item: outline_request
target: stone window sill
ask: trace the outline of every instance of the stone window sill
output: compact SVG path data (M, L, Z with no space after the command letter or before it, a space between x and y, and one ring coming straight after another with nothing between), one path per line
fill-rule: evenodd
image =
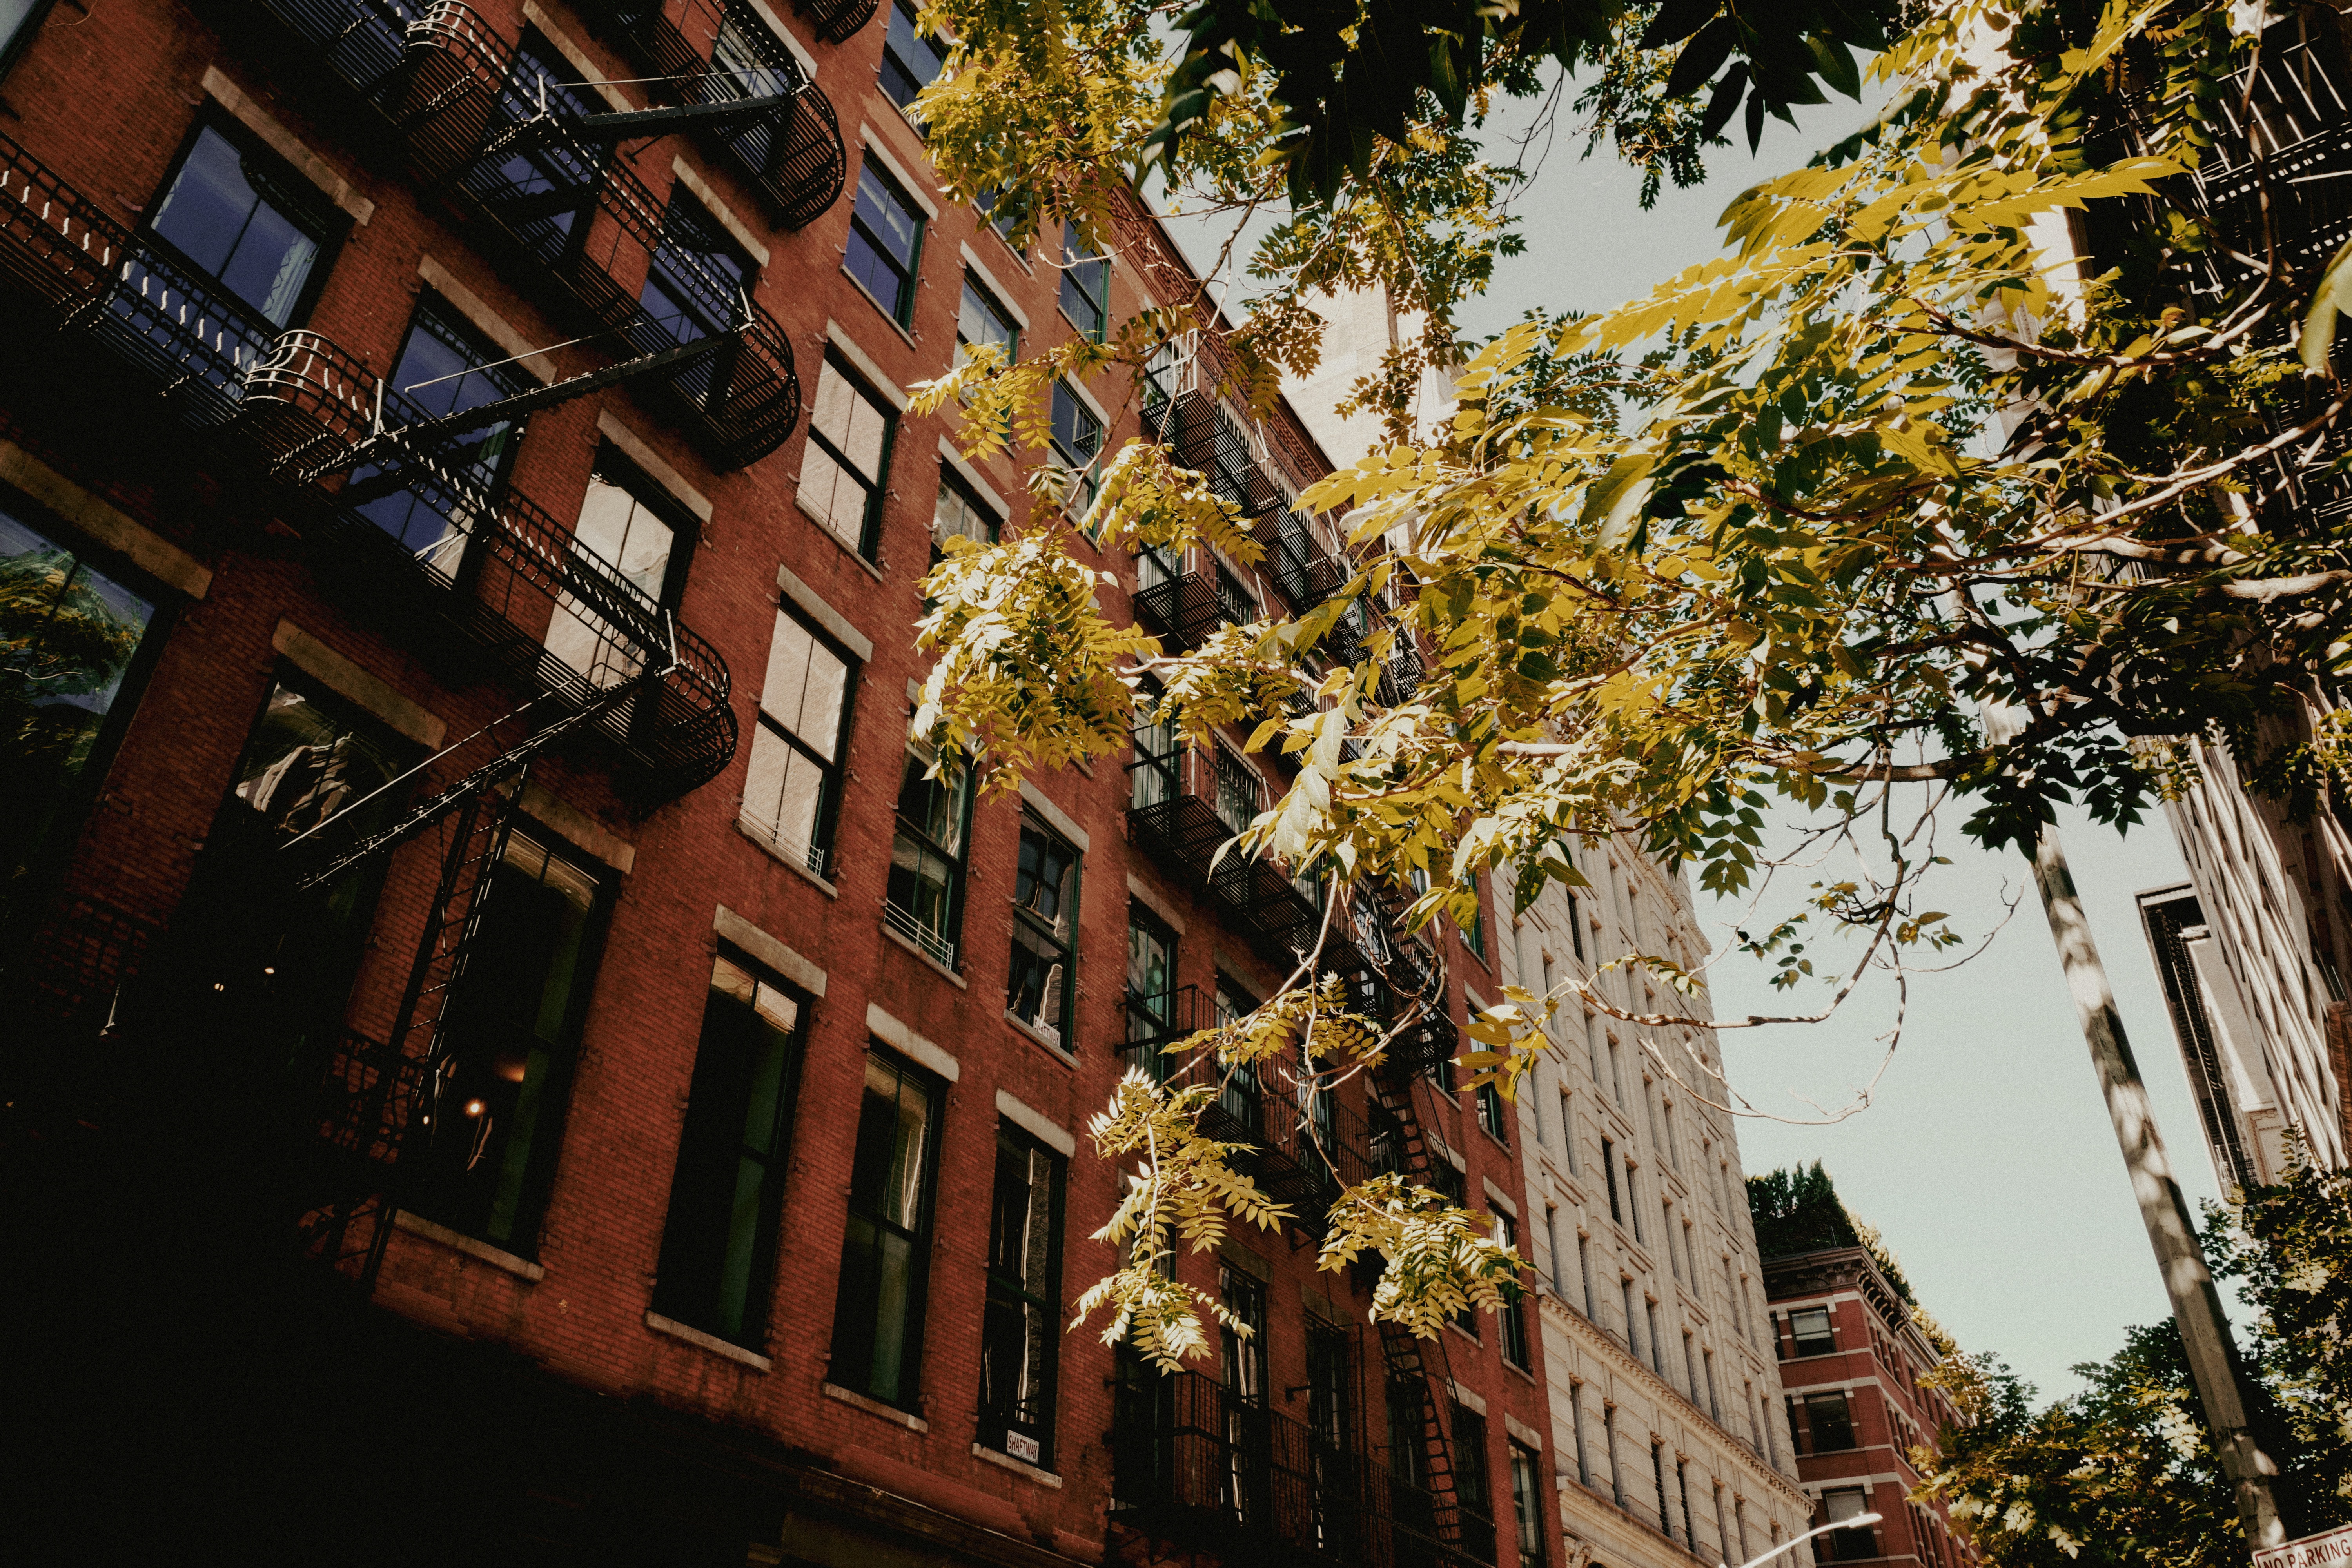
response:
M394 1215L395 1227L479 1260L526 1281L534 1283L545 1277L543 1266L404 1210Z
M828 1382L823 1384L824 1395L855 1407L919 1434L927 1434L929 1429L928 1422L905 1411Z
M1013 1472L1038 1484L1059 1490L1064 1485L1062 1476L1023 1461L976 1442L971 1445L971 1452L974 1457Z
M881 933L887 939L917 958L922 963L960 989L968 989L968 984L964 977L939 962L917 944L891 927L887 919L880 923Z
M809 869L803 862L771 840L745 817L738 816L737 826L739 831L769 856L818 889L829 898L838 899L838 889L834 884Z
M1064 1065L1073 1068L1078 1067L1078 1061L1074 1053L1046 1037L1015 1015L1008 1010L1003 1014L1005 1021L1022 1036L1046 1051Z
M877 583L885 582L885 575L880 566L842 540L835 531L830 521L813 505L803 499L796 477L794 482L794 505L819 527L819 532Z
M652 1331L676 1338L763 1373L771 1371L772 1363L770 1358L654 1312L646 1311L645 1322Z

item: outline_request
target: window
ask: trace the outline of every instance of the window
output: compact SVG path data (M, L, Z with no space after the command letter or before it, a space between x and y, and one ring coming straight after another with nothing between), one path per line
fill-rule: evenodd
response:
M1582 1382L1571 1382L1570 1391L1570 1424L1574 1440L1577 1467L1577 1478L1580 1483L1589 1485L1591 1481L1589 1458L1581 1413L1581 1396L1583 1386Z
M1320 1452L1318 1457L1351 1452L1356 1446L1355 1383L1348 1332L1339 1327L1310 1320L1305 1331L1310 1439Z
M937 77L947 52L939 40L923 33L917 25L916 6L908 0L895 0L889 19L879 77L882 92L903 110L910 107L922 88Z
M977 194L971 204L974 211L979 214L1017 256L1023 256L1025 263L1024 247L1015 243L1020 214L1010 205L1000 205L1003 193L992 189Z
M1181 753L1175 728L1160 718L1159 693L1148 685L1138 691L1133 736L1136 759L1129 766L1131 780L1130 807L1136 809L1166 804L1178 795Z
M1663 1353L1656 1302L1644 1299L1644 1310L1648 1339L1649 1356L1655 1373L1664 1380Z
M1635 1284L1632 1279L1621 1277L1621 1305L1623 1325L1623 1340L1628 1351L1639 1360L1641 1349L1635 1304Z
M1545 1210L1545 1228L1548 1254L1549 1259L1552 1288L1555 1294L1566 1299L1560 1273L1562 1262L1557 1234L1557 1221L1558 1210L1555 1205L1547 1205Z
M798 994L757 974L750 965L724 953L715 961L667 1209L654 1300L660 1313L736 1343L757 1348L765 1338L799 1046L805 1015Z
M1573 1114L1573 1104L1570 1091L1563 1088L1559 1094L1562 1146L1570 1174L1580 1174L1580 1164L1577 1153L1579 1140Z
M1507 1119L1504 1102L1495 1083L1488 1081L1480 1084L1475 1092L1475 1098L1478 1124L1488 1135L1507 1145L1509 1141Z
M1682 1343L1686 1385L1691 1402L1696 1408L1700 1397L1696 1352L1695 1347L1695 1337L1691 1331L1685 1330L1682 1334Z
M1507 1440L1512 1500L1520 1563L1530 1568L1544 1562L1546 1547L1541 1515L1548 1489L1543 1488L1539 1455L1514 1438Z
M673 192L639 300L647 321L637 347L646 353L726 334L736 326L755 270L750 258L701 204L682 189ZM708 394L721 379L719 355L705 355L686 371L677 384L697 395Z
M903 1408L915 1407L919 1386L940 1094L937 1080L889 1052L869 1047L856 1130L846 1225L828 1377L850 1390Z
M417 1210L426 1217L525 1257L532 1252L556 1154L569 1078L593 985L608 890L595 872L554 852L552 837L518 826L509 830L499 866L492 871L460 990L452 999L446 1026L451 1057L434 1110L441 1121L425 1152Z
M1175 999L1176 951L1174 936L1165 923L1139 902L1129 902L1126 988L1129 1041L1142 1047L1132 1065L1146 1067L1156 1079L1165 1075L1169 1063L1159 1048L1175 1030Z
M334 226L328 222L326 205L264 156L247 151L228 133L210 123L200 124L158 202L148 226L178 257L278 328L288 327L309 302L324 273L318 264Z
M103 775L108 741L120 725L110 721L158 606L9 512L0 510L0 639L8 650L0 666L0 730L10 741L0 759L0 929L5 929L45 860L67 838L66 819L93 793Z
M604 564L656 605L674 603L673 582L682 574L676 514L667 504L649 500L658 492L609 448L601 454L581 508L574 536L575 549ZM601 689L639 675L643 660L628 645L615 645L614 628L566 591L560 594L544 643L550 654Z
M1622 1226L1623 1222L1618 1183L1614 1143L1604 1137L1601 1141L1604 1169L1612 1218Z
M884 912L890 926L946 968L956 967L965 870L964 858L970 808L968 771L961 762L950 761L936 765L921 751L910 750L904 763Z
M1000 351L1001 365L1009 366L1017 359L1019 331L1018 323L1005 306L975 273L966 270L958 318L958 365L967 361L971 348L992 345Z
M997 1139L982 1351L980 1443L1028 1463L1051 1468L1059 1339L1059 1254L1065 1168L1062 1159L1012 1126L1000 1123Z
M1802 1357L1833 1352L1836 1346L1831 1314L1826 1307L1797 1309L1790 1313L1790 1321L1796 1356Z
M1525 1291L1515 1280L1504 1292L1506 1299L1498 1310L1501 1353L1507 1363L1524 1370L1530 1366L1525 1312ZM1517 1247L1516 1221L1509 1215L1497 1211L1492 1215L1496 1242L1505 1247Z
M1062 272L1059 293L1061 311L1084 336L1098 343L1105 339L1109 315L1108 294L1109 265L1107 258L1085 252L1082 237L1074 226L1065 226L1062 250Z
M1603 1402L1604 1447L1611 1471L1612 1500L1622 1509L1627 1506L1622 1473L1617 1452L1617 1433L1614 1418L1615 1405Z
M1221 746L1215 748L1216 783L1216 815L1230 833L1237 836L1248 829L1260 811L1260 776L1245 760Z
M520 438L521 427L514 421L500 421L438 447L431 472L405 467L389 471L370 463L354 468L341 499L394 537L422 567L450 582L457 576L467 533L478 519L480 508L497 496ZM404 425L480 407L524 391L526 380L510 366L493 364L505 356L481 342L437 301L427 298L412 322L384 393L386 425ZM457 481L454 487L438 478L442 473Z
M911 324L924 226L923 213L869 155L861 164L845 258L845 268L887 314L903 327Z
M1598 1316L1589 1252L1589 1238L1580 1232L1577 1244L1584 1304L1584 1315L1591 1321L1598 1322Z
M1225 1509L1244 1526L1264 1521L1273 1500L1267 1497L1268 1468L1261 1458L1268 1445L1267 1401L1266 1292L1264 1283L1230 1265L1220 1265L1220 1288L1227 1319L1220 1326L1223 1456L1209 1461L1222 1466L1219 1482Z
M854 673L850 659L793 612L778 610L745 786L742 821L757 836L819 877L825 874L834 817L838 806L840 772Z
M1575 956L1580 962L1586 958L1582 931L1582 921L1579 912L1576 895L1571 890L1566 894L1568 905L1568 924Z
M1608 1039L1608 1050L1612 1093L1613 1100L1622 1109L1624 1100L1622 1085L1622 1053L1619 1042L1612 1033Z
M1676 1486L1679 1499L1684 1543L1696 1555L1697 1547L1690 1503L1687 1462L1678 1457L1675 1465Z
M1837 1528L1821 1541L1828 1549L1821 1556L1833 1562L1865 1560L1879 1555L1874 1529L1867 1525ZM1820 1523L1837 1526L1868 1513L1868 1491L1863 1488L1835 1488L1823 1490Z
M1664 1247L1667 1254L1671 1269L1675 1279L1679 1282L1683 1279L1682 1263L1674 1245L1675 1231L1672 1202L1662 1199L1662 1212Z
M1214 570L1214 584L1220 613L1225 620L1236 625L1247 625L1258 617L1260 611L1255 594L1220 560Z
M837 354L826 354L809 422L809 436L797 492L802 505L846 547L870 559L876 552L884 482L895 422L891 410L850 371Z
M1720 1408L1714 1370L1714 1355L1711 1349L1703 1349L1702 1353L1702 1365L1706 1379L1709 1415L1717 1425L1721 1425Z
M1671 1542L1674 1534L1671 1518L1668 1509L1664 1458L1664 1444L1654 1441L1651 1445L1652 1450L1656 1515L1658 1528Z
M1492 1489L1488 1462L1486 1417L1458 1402L1452 1405L1451 1422L1456 1489L1461 1506L1461 1541L1465 1552L1480 1563L1495 1562Z
M786 49L764 24L736 0L726 0L712 49L710 70L699 79L704 101L790 96L803 90L804 79ZM794 140L778 116L762 113L719 131L720 139L740 165L773 195L794 181Z
M47 0L0 0L0 73L12 66L23 48L38 31L35 26L47 11Z
M1630 1215L1634 1238L1637 1243L1646 1245L1642 1220L1642 1208L1638 1196L1635 1167L1628 1156L1625 1168L1626 1207Z
M1488 959L1488 949L1482 898L1474 907L1473 919L1469 925L1462 931L1463 941L1471 952L1484 963ZM1473 889L1476 893L1475 880L1474 876Z
M1065 1050L1075 1044L1065 1037L1075 976L1079 885L1078 851L1041 822L1024 814L1022 824L1013 906L1013 925L1007 1008L1017 1020Z
M1067 472L1070 488L1065 500L1066 510L1082 515L1091 505L1101 477L1094 466L1100 452L1103 437L1103 421L1067 382L1056 379L1053 394L1049 448L1054 461Z
M1842 1390L1788 1397L1788 1415L1799 1453L1818 1454L1852 1449L1857 1446L1855 1428L1847 1394Z

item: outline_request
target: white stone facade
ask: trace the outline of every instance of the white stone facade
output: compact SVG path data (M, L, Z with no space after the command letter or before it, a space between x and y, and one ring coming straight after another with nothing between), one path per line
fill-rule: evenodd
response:
M2352 845L2325 802L2304 822L2290 821L2279 805L2247 790L2226 747L2199 740L2191 742L2198 776L2166 810L2189 871L2197 907L2173 918L2190 973L2169 973L2158 921L2149 920L2150 935L2217 1173L2224 1191L2242 1181L2276 1182L2284 1170L2285 1132L2297 1131L2320 1164L2340 1167L2347 1160L2342 952L2345 889L2352 884ZM2161 891L2140 896L2144 912L2168 900Z
M1571 858L1592 885L1572 896L1555 880L1497 945L1505 981L1565 999L1549 1030L1554 1045L1521 1086L1514 1125L1531 1210L1517 1228L1541 1279L1534 1307L1556 1432L1557 1492L1573 1567L1638 1568L1743 1563L1810 1529L1811 1502L1799 1488L1732 1118L1721 1111L1720 1063L1704 990L1687 998L1633 971L1596 969L1633 951L1697 965L1707 952L1684 879L1623 841L1578 847ZM1685 1016L1693 1022L1658 1029L1590 1014L1570 990L1571 977L1586 979L1622 1012ZM1810 1563L1809 1546L1780 1561Z

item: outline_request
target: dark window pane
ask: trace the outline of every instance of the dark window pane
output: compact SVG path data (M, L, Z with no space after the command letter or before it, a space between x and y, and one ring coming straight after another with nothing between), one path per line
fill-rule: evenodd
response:
M29 862L49 837L58 810L83 778L128 668L154 615L155 605L82 562L79 556L13 517L0 512L0 910L5 910Z
M919 1388L937 1094L928 1080L894 1060L869 1054L857 1124L830 1373L841 1384L887 1402L911 1406Z
M848 270L885 309L903 324L910 316L916 264L923 225L919 212L869 160L861 166L845 260Z
M1108 259L1084 254L1076 229L1066 226L1062 256L1063 267L1059 294L1062 312L1084 335L1099 342L1105 336L1108 316Z
M901 0L892 6L879 79L884 93L903 109L910 106L919 92L937 76L946 52L937 40L919 30L913 6Z
M598 880L524 832L512 830L486 900L461 994L453 999L450 1024L452 1068L437 1100L421 1211L436 1220L511 1250L530 1251L553 1161L571 1059L593 982L593 940L600 907Z
M1057 1353L1058 1255L1062 1169L1059 1158L1019 1137L1000 1131L992 1199L988 1298L984 1310L982 1353L982 1441L1030 1463L1045 1464L1051 1457Z
M782 1193L791 1083L801 1007L793 995L722 956L714 966L664 1236L655 1302L662 1313L740 1344L756 1345L764 1338L776 1227Z
M315 223L306 222L259 171L249 169L242 152L217 130L203 128L158 206L152 224L156 233L275 325L287 326L320 251Z

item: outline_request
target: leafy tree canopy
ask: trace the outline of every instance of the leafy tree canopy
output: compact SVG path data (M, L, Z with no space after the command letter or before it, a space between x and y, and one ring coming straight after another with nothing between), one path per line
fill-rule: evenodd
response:
M2109 1361L2075 1366L2085 1389L2036 1411L2033 1388L1990 1354L1949 1361L1929 1378L1957 1401L1963 1422L1941 1435L1939 1453L1915 1457L1929 1479L1919 1495L1947 1500L1955 1521L1998 1568L2242 1568L2246 1552L2234 1500L2210 1442L2175 1326L2169 1321L2128 1331L2126 1347ZM2312 1534L2352 1520L2352 1363L2341 1330L2352 1318L2352 1174L2317 1172L2299 1162L2279 1186L2254 1189L2229 1212L2209 1208L2204 1241L2216 1278L2234 1281L2253 1314L2253 1332L2243 1347L2254 1381L2269 1402L2265 1448L2282 1460L2289 1535Z
M1312 488L1303 503L1340 521L1353 572L1322 604L1221 630L1188 652L1110 623L1093 594L1104 551L1210 543L1244 561L1259 553L1231 503L1150 441L1108 450L1081 542L1056 506L996 547L950 540L919 632L940 656L915 719L922 736L1003 790L1025 771L1125 754L1148 682L1157 721L1188 746L1224 731L1285 760L1295 782L1233 847L1328 889L1329 921L1405 887L1408 922L1473 924L1486 873L1525 907L1549 879L1577 883L1564 844L1626 832L1721 894L1758 888L1765 811L1808 811L1845 860L1741 941L1794 987L1958 942L1916 890L1950 812L1983 847L2027 843L2063 802L2127 825L2188 766L2175 736L2220 733L2263 784L2308 799L2338 764L2334 679L2352 645L2352 577L2336 511L2312 504L2342 482L2334 312L2352 301L2352 262L2311 252L2309 224L2337 221L2229 132L2285 47L2334 48L2332 29L2207 3L2002 5L1948 0L1918 15L1868 66L1890 106L1866 131L1730 202L1724 254L1610 312L1531 319L1467 361L1454 416ZM1236 42L1223 77L1160 154L1171 186L1278 220L1250 266L1265 288L1221 350L1218 374L1261 408L1317 352L1312 297L1381 284L1432 327L1358 394L1373 405L1453 355L1449 311L1510 243L1471 132L1503 66L1420 99L1403 121L1352 99L1318 123L1373 128L1326 198L1293 203L1290 152L1315 136L1279 66ZM1101 0L1037 9L942 0L925 13L961 40L918 106L957 195L997 193L1016 226L1066 219L1090 247L1134 232L1129 158L1160 126L1176 69L1156 9ZM1158 1323L1161 1346L1197 1344L1155 1274L1170 1237L1202 1237L1202 1202L1256 1224L1280 1220L1146 1095L1121 1095L1097 1140L1141 1158L1120 1273L1100 1299ZM1101 344L1073 339L1012 365L983 353L923 393L930 408L961 399L968 447L1043 451L1053 381L1130 377L1213 312L1183 292ZM1416 1263L1380 1309L1434 1331L1430 1294L1493 1299L1517 1260L1469 1240L1434 1194L1362 1186L1340 1196L1326 1266L1365 1246ZM1319 973L1319 942L1259 1017L1189 1041L1222 1062L1332 1080L1366 1068L1411 1023L1355 1017ZM1544 996L1515 989L1470 1021L1465 1068L1511 1088L1562 1005L1666 1028L1574 980ZM1859 929L1860 956L1835 975L1815 973L1807 921ZM1608 958L1691 994L1704 983L1668 953ZM1381 32L1340 29L1350 52L1387 48ZM1060 496L1071 478L1040 460L1035 487Z

